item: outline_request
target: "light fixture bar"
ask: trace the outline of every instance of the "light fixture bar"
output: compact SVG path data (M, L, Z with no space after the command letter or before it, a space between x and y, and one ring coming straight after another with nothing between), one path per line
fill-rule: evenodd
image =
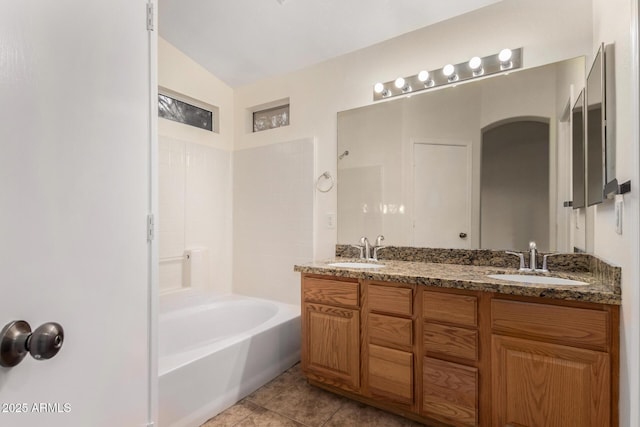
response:
M511 49L511 55L506 61L502 60L509 49L503 49L500 53L480 58L475 57L462 63L453 65L453 74L444 74L445 69L449 73L451 64L446 65L445 67L427 72L423 71L415 75L396 79L383 83L376 83L373 93L373 100L376 101L410 94L463 81L494 74L507 72L522 67L522 48ZM399 88L396 82L404 83ZM471 64L477 67L472 69ZM477 66L478 59L481 64ZM421 79L429 78L426 81Z

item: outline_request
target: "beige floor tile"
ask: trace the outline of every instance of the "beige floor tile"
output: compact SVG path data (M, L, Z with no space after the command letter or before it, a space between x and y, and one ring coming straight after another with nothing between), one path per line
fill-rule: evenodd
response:
M269 411L265 411L262 413L253 415L245 419L238 424L233 427L304 427L303 425L297 422L273 412Z
M285 372L253 393L246 397L246 400L248 400L259 405L264 405L278 395L287 390L298 385L304 384L306 382L296 365Z
M359 427L415 427L423 425L412 421L339 396L308 384L301 371L300 364L296 364L279 376L232 407L205 423L200 427Z
M270 410L278 413L311 427L321 426L338 410L345 400L344 398L330 393L309 385L305 382L294 386L284 390L272 399L265 403L264 407Z
M422 424L391 414L364 404L348 400L338 410L322 427L343 427L347 426L358 427L415 427L422 426Z
M251 416L258 416L267 410L251 402L244 400L240 402L222 412L205 423L200 427L231 427L236 425L245 419Z

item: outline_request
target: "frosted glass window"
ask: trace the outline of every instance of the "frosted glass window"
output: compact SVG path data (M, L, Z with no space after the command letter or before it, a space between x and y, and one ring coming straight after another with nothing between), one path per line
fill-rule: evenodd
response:
M257 132L289 125L289 104L259 111L253 112L253 131Z
M193 126L210 131L214 131L213 124L214 121L213 112L187 103L176 99L167 95L158 94L158 113L159 117L171 120Z

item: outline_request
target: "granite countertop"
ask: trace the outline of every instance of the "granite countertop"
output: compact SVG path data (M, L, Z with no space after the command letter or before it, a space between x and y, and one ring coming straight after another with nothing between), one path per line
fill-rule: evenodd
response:
M587 272L552 271L548 273L539 273L519 272L518 269L478 265L466 265L415 261L385 260L378 261L385 267L370 269L346 268L329 266L328 263L343 262L364 262L358 259L336 257L335 259L294 266L294 271L302 273L326 275L349 278L372 280L388 281L437 287L492 292L514 295L589 302L616 305L621 305L620 283L608 282L597 275ZM523 283L490 278L487 274L532 274L576 280L588 283L587 285L548 285Z

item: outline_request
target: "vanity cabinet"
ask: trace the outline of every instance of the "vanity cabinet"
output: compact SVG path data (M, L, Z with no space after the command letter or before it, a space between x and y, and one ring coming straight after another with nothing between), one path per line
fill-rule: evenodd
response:
M461 290L378 281L361 280L310 274L302 274L302 368L310 383L332 391L430 425L443 426L563 426L618 426L618 342L619 306L506 295L490 292Z
M491 308L492 338L492 388L494 425L535 426L540 425L589 427L617 425L617 412L612 411L612 397L617 395L617 381L612 381L617 371L617 310L612 310L605 306L595 305L591 308L573 307L498 299L493 299Z
M311 378L335 387L355 392L360 391L360 313L359 282L313 277L306 277L302 284L302 352L301 363L303 371Z

